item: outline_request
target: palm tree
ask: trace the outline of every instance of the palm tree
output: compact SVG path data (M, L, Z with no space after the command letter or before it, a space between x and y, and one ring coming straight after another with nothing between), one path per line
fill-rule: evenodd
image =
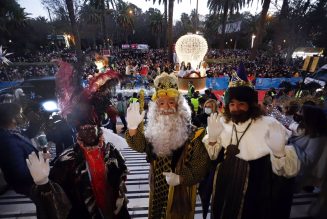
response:
M167 11L168 9L168 1L166 0L158 0L158 4L162 4L163 2L164 6L164 16L163 25L163 29L166 30L166 34L165 32L164 37L163 41L164 43L164 48L166 48L167 44L167 16L168 18L167 14L168 15ZM157 3L156 2L156 0L153 0L153 4ZM150 0L145 0L148 1L152 1Z
M263 4L261 13L258 24L257 25L257 31L250 57L251 60L255 59L259 47L262 41L265 29L265 25L267 17L267 15L271 0L261 0L262 5Z
M167 29L168 47L168 58L170 62L173 62L173 46L172 48L173 42L173 13L175 0L163 0L158 0L159 3L163 2L166 5L168 1L168 20ZM181 2L183 0L177 0L177 3ZM153 0L154 4L156 1L157 0Z
M190 17L190 19L192 26L193 31L191 31L195 33L198 30L199 18L198 14L197 9L193 9L191 12Z
M127 44L128 42L128 32L132 30L134 26L133 13L133 9L132 5L127 5L127 3L121 1L117 4L116 8L116 12L115 19L118 25L124 30L125 34L125 40Z
M182 13L181 16L180 20L183 28L183 30L182 34L186 34L186 33L194 31L193 30L193 23L192 23L190 18L188 14L184 13Z
M81 88L80 83L81 85L80 81L82 78L82 73L83 73L82 69L83 61L83 57L81 47L81 43L79 35L78 27L75 14L74 11L74 7L73 0L65 0L67 8L69 15L72 31L73 34L75 39L75 46L77 58L76 72L77 72L74 76L73 82L76 86L77 87Z
M243 8L246 3L245 0L208 0L208 2L207 4L210 11L216 14L217 13L223 13L222 18L222 28L221 37L219 43L219 47L220 49L224 49L225 41L225 33L227 18L228 12L231 13L235 12L233 11L238 11ZM247 4L248 3L252 0L247 0Z
M10 33L10 30L14 28L15 29L25 26L26 26L26 22L29 14L24 11L25 9L20 7L18 3L16 1L8 0L2 0L4 1L0 1L0 31L3 33Z
M159 10L155 10L156 11L152 11L154 12L150 14L150 26L152 34L154 34L156 38L156 44L157 48L160 48L160 37L163 30L163 17Z
M102 32L102 37L103 43L106 47L107 43L107 34L106 15L110 13L111 13L112 10L115 9L117 2L116 0L86 0L85 3L86 3L90 6L91 6L90 14L90 18L93 18L93 20L100 21ZM110 10L110 5L113 8L111 9Z

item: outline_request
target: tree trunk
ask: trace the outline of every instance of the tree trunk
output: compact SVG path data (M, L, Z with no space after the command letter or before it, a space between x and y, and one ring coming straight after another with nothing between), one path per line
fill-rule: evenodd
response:
M156 37L156 45L157 49L160 49L160 34L157 34Z
M81 42L80 40L78 28L75 15L74 13L74 9L73 0L65 0L66 2L68 12L72 30L75 40L75 49L77 57L77 62L75 68L74 78L73 81L75 85L77 88L81 88L81 81L83 72L82 68L84 60L82 53L81 46Z
M288 2L290 0L283 0L283 2L281 10L278 21L277 30L275 34L274 41L274 50L277 51L278 51L279 46L282 42L283 38L286 39L288 34L287 25L287 17L289 9Z
M167 34L168 36L167 22L168 12L167 14L168 6L168 0L164 0L164 27L163 42L164 44L163 45L166 50L167 46Z
M253 60L255 59L258 51L258 49L262 41L265 30L265 23L267 15L267 14L271 0L264 0L263 6L261 14L258 25L257 26L257 32L256 36L254 40L254 45L251 52L250 59Z
M219 49L223 50L225 46L225 32L227 19L228 9L228 1L225 1L224 9L223 13L222 22L222 30L221 37L219 43Z
M198 31L198 24L199 20L198 9L198 0L196 2L196 16L195 31L196 34L196 31Z
M105 2L106 1L102 0L101 5L101 23L102 27L103 41L103 45L106 50L107 48L107 37L106 22L106 18L105 14L106 16Z
M174 0L169 0L168 17L168 50L168 59L172 64L173 62L173 14L174 4Z

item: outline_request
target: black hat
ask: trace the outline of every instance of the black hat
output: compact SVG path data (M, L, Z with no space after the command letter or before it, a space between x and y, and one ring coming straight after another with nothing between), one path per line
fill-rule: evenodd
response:
M225 95L225 104L227 105L233 99L235 99L239 101L246 102L250 105L257 103L258 103L258 95L256 91L252 88L248 86L239 86L235 87L229 87Z
M256 91L254 89L251 83L251 82L248 81L243 63L241 63L239 67L237 72L233 72L232 77L229 83L229 86L225 93L224 102L225 100L225 105L228 105L232 99L236 99L237 100L246 102L250 105L255 104L253 103L258 103L258 95Z

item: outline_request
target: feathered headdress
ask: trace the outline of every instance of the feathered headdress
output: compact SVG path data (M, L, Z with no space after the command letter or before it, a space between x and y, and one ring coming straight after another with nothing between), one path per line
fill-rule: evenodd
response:
M66 62L62 61L58 61L56 60L59 66L59 68L55 76L56 84L56 92L58 101L58 105L61 112L61 115L65 118L72 112L72 108L74 104L73 101L73 96L75 92L75 87L73 83L73 66Z
M91 78L90 77L89 86L85 88L82 92L78 92L78 88L74 85L73 80L74 75L74 70L72 65L68 63L63 61L59 61L59 67L58 71L56 75L56 88L59 108L60 108L61 115L65 118L69 115L73 116L75 120L79 120L79 124L98 124L100 119L98 114L105 110L105 106L100 106L99 104L95 104L100 102L104 105L108 104L107 99L102 101L98 98L109 98L106 96L97 95L103 86L112 86L110 82L118 78L119 74L113 70L109 70L105 73L100 73ZM94 101L95 98L98 101Z

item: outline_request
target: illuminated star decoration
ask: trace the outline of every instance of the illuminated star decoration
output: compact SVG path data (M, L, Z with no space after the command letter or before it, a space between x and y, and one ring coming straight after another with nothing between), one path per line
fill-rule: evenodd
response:
M2 46L0 46L0 63L4 63L8 65L11 64L10 60L6 59L8 58L6 57L10 55L14 53L6 53L6 50L3 51Z

